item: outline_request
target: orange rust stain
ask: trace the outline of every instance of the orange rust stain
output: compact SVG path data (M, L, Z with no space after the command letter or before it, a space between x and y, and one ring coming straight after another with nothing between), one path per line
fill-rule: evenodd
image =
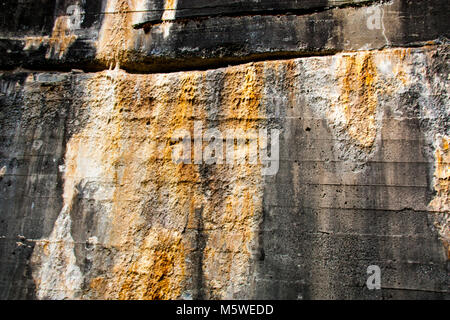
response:
M448 259L450 259L450 220L448 215L450 211L450 199L449 195L450 175L450 163L449 138L444 136L435 152L436 164L435 174L434 172L436 196L430 204L430 207L439 214L445 214L442 221L439 226L440 234L447 252Z
M437 148L435 153L436 161L436 168L434 176L436 181L435 186L437 192L439 197L444 197L436 208L443 210L449 210L450 199L448 197L449 192L450 170L450 161L449 142L449 138L443 137L441 143L440 148Z
M53 29L51 37L49 39L49 43L50 47L47 53L46 57L49 58L55 56L61 59L70 46L74 43L77 38L72 32L70 28L70 22L69 18L65 16L61 16L56 19Z
M184 256L185 250L181 238L170 234L169 232L163 232L156 230L151 230L151 233L157 233L157 236L149 235L149 239L145 240L143 245L139 250L137 254L139 258L125 270L121 269L117 271L121 273L121 282L119 294L119 299L124 300L136 299L151 300L165 300L178 298L182 289L182 282L184 279L184 268L178 268L184 265Z
M38 37L26 37L24 50L37 49L42 45L48 45L48 49L46 53L46 58L48 59L55 58L59 59L63 58L72 44L76 41L77 37L72 29L70 21L70 17L66 16L61 16L56 18L52 31L52 33L50 36Z
M230 298L230 283L247 285L253 258L251 250L256 240L257 227L262 211L262 204L261 200L262 188L261 166L246 162L229 168L226 164L213 166L210 175L221 178L209 182L209 187L213 195L209 197L205 205L204 219L208 222L205 226L213 229L208 234L204 255L203 271L205 276L204 283L211 293L211 297L219 299ZM241 129L248 133L250 129L255 129L266 124L265 113L262 109L263 85L263 63L257 63L229 68L225 70L223 85L220 94L220 117L219 130L223 133L231 129ZM215 231L214 226L222 226Z
M201 79L201 74L196 72L182 75L181 86L178 90L176 100L171 103L173 105L165 106L171 114L168 123L168 128L166 136L166 146L164 150L165 159L170 169L169 178L176 183L176 189L173 196L178 198L181 208L188 206L190 216L194 215L196 209L201 208L204 202L198 187L199 177L199 167L193 163L189 164L176 164L172 162L172 147L169 142L174 135L176 130L186 130L190 132L192 140L194 137L194 120L204 120L204 116L200 111L199 115L197 111L200 106L199 97L200 93L198 89L199 82ZM191 149L192 149L191 160L194 161L194 147L192 144Z
M104 278L106 277L96 277L91 280L89 284L90 289L98 293L99 294L104 293L107 287L107 280Z
M166 0L165 6L165 10L174 9L176 8L174 8L175 2L175 0Z
M181 281L183 273L173 276L174 265L184 267L184 252L182 240L167 236L171 233L168 229L165 233L159 233L156 239L150 233L148 237L153 241L145 240L143 246L138 253L138 261L130 265L119 263L114 268L118 278L118 282L121 283L118 295L119 299L172 299L177 298L181 291ZM120 147L120 157L116 173L120 173L114 201L114 230L121 241L121 251L134 252L134 240L140 227L141 213L140 209L123 200L128 198L134 199L134 194L139 194L135 181L139 180L140 171L136 167L136 156L140 148L140 143L129 138L135 133L129 121L142 106L134 103L134 99L129 85L137 80L132 76L128 75L119 80L116 91L116 108L118 123L117 127L116 140ZM150 168L141 168L145 171L149 169L153 172L157 172L159 166L160 173L154 178L158 188L163 189L167 184L168 180L173 179L174 173L174 164L170 163L170 158L164 157L162 167L157 163L150 164ZM173 194L177 196L187 191L182 190ZM185 114L186 110L177 110L176 115L180 112ZM138 89L145 93L146 87ZM187 177L179 176L180 180ZM130 225L130 220L136 222ZM135 199L139 201L139 195ZM177 211L182 211L179 207Z
M70 184L73 189L79 179L84 179L83 172L78 172L77 150L81 150L86 162L102 169L101 178L112 182L114 187L110 200L109 222L107 244L116 250L111 270L104 277L92 279L90 283L90 291L85 295L107 299L176 299L182 290L185 264L183 241L177 230L161 226L148 230L146 220L152 211L145 211L142 199L152 192L170 190L176 168L169 159L151 158L146 147L147 140L153 138L168 125L165 121L153 121L152 114L158 103L169 103L165 98L149 106L146 105L156 84L147 76L130 75L118 70L97 74L88 82L89 86L86 90L92 112L90 121L80 134L74 136L69 143L70 149L66 163L75 180ZM173 210L167 212L169 221L176 220L175 216L184 212L177 202ZM173 192L172 198L183 199L185 191ZM153 122L153 127L149 129L148 121ZM187 177L182 172L178 179ZM143 99L136 99L137 95L142 95ZM141 182L147 178L146 184ZM171 105L163 106L170 109ZM168 111L167 115L174 116Z
M338 106L334 106L340 108L346 120L346 131L351 138L355 141L358 146L364 149L370 149L374 144L377 132L376 124L377 94L375 85L377 80L376 66L370 53L356 55L346 56L342 58L342 67L339 75L341 86L341 93Z
M232 68L226 71L224 90L223 94L225 101L223 105L226 109L228 119L234 119L241 120L241 123L246 124L250 120L257 120L261 117L260 112L263 84L262 64L259 63L255 64L246 65L245 68Z
M181 76L181 86L176 94L176 101L172 102L171 110L172 114L168 126L168 134L167 138L171 138L175 131L179 129L185 129L189 131L193 134L193 120L202 120L202 114L198 114L199 106L199 92L198 86L201 79L201 73L189 73Z
M200 166L192 164L176 164L172 162L170 140L176 129L187 129L193 135L193 123L197 120L204 122L204 131L208 126L206 107L203 103L201 86L205 80L205 72L192 72L176 75L131 75L119 70L96 73L87 83L86 104L92 112L88 123L79 134L74 135L69 143L71 150L66 161L74 181L70 185L74 188L80 180L89 179L78 166L77 157L85 157L86 162L99 168L101 177L113 184L107 213L102 213L108 221L106 243L115 253L109 270L100 277L90 279L90 289L85 295L93 298L116 299L176 299L184 292L186 280L194 275L186 260L193 260L192 251L196 244L182 232L184 228L198 230L203 223L201 231L207 233L202 267L205 287L211 288L212 296L223 297L231 282L237 281L245 284L253 260L251 248L256 240L256 227L262 212L262 181L260 165L239 164L231 168L225 165L208 166L209 176L221 179L212 179L200 174ZM231 68L226 71L224 85L220 92L224 117L218 124L220 130L240 128L256 128L264 123L264 112L261 108L263 82L262 63ZM218 268L225 268L228 272L218 272ZM223 229L216 226L226 224ZM168 222L160 226L162 220Z
M286 74L286 78L285 80L289 85L288 89L289 95L288 94L289 104L290 108L293 108L296 104L296 95L295 86L291 84L295 83L296 71L296 65L294 61L295 60L289 60L285 62L286 69L285 74Z
M396 58L396 62L394 65L393 71L397 79L399 79L403 84L404 85L408 84L409 80L408 79L408 74L409 73L404 70L404 66L410 64L406 62L411 56L411 48L400 48L402 49L398 49L392 50L392 55L395 60Z
M132 60L130 53L133 41L132 14L136 7L136 0L129 1L127 0L118 0L116 1L108 0L107 8L105 18L100 33L99 40L97 46L97 59L106 65L112 67L118 64Z

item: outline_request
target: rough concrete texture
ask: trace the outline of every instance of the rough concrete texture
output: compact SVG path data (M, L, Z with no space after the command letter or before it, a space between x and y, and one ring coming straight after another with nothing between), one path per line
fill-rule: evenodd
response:
M449 216L449 88L448 1L260 1L256 6L250 1L68 1L4 1L0 17L0 167L0 298L18 299L449 299ZM277 175L264 176L261 163L186 164L173 162L174 135L184 128L194 137L196 123L205 129L234 130L280 129L280 160ZM367 290L367 266L378 265L382 271L382 290ZM381 13L379 28L367 28L376 13Z

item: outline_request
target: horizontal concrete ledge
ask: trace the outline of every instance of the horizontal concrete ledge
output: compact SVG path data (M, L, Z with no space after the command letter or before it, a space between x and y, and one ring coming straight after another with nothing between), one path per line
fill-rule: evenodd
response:
M377 0L312 0L306 1L284 0L279 1L267 0L256 2L244 0L207 1L203 0L186 0L180 1L176 8L157 8L154 6L139 12L134 11L133 13L140 13L138 21L134 23L133 27L138 29L147 27L167 21L177 21L196 20L204 18L208 19L216 17L238 17L254 15L303 15L333 9L331 8L356 7L372 4L376 2L380 3L383 1ZM111 14L116 14L120 12L105 12Z
M36 70L50 70L69 71L74 68L89 71L99 71L118 65L126 71L140 73L158 73L180 71L212 69L256 61L273 60L365 50L376 50L389 47L411 47L447 43L450 36L447 20L450 3L444 0L427 0L411 2L394 0L372 6L352 6L303 15L277 15L220 16L202 20L177 20L137 30L132 27L135 20L132 12L130 19L123 17L123 25L117 25L100 18L91 27L74 30L67 45L65 39L56 39L52 33L40 35L14 37L0 27L0 69L9 70L20 67Z

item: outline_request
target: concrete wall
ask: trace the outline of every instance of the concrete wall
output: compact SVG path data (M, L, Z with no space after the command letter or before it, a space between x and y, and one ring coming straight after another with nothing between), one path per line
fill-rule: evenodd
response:
M10 1L0 5L0 299L413 299L448 298L449 220L449 134L448 1L261 1L256 5L249 1ZM221 130L280 130L279 168L274 175L263 175L263 163L211 164L173 163L174 135L183 128L195 138L195 125ZM367 290L367 266L378 265L382 272L382 290Z

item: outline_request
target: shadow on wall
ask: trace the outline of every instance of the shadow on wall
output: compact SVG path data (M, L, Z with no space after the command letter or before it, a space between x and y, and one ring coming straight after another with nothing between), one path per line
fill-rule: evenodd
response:
M260 247L263 254L257 263L255 293L257 299L403 299L446 298L447 270L442 247L427 210L431 198L430 189L430 172L433 160L423 155L428 143L424 133L430 131L417 116L399 118L390 111L390 104L378 100L377 111L382 117L378 125L375 143L365 162L358 166L350 150L358 145L345 146L353 140L348 136L337 135L335 130L330 128L329 120L317 116L317 109L321 106L319 96L328 96L326 89L317 87L316 80L309 77L310 70L299 64L296 77L285 73L277 74L285 81L295 83L292 95L298 98L286 106L286 110L298 110L295 115L284 119L285 138L281 141L282 159L278 175L273 179L266 179L264 197L264 221L260 228ZM381 266L383 291L369 291L366 287L366 270L369 265ZM415 105L419 103L421 89L413 87L407 96L396 95L401 101L401 106ZM378 99L385 99L378 91ZM321 76L320 69L315 72Z

